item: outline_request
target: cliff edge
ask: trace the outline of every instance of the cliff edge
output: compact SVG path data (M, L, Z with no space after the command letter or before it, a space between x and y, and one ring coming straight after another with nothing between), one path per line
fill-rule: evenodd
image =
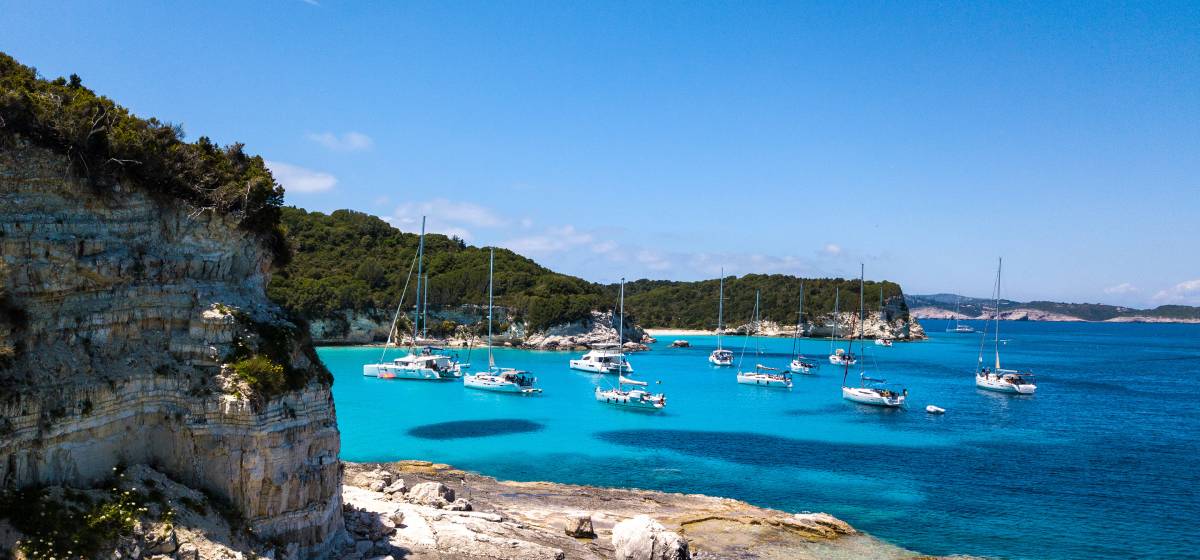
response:
M206 491L229 503L245 519L248 529L262 539L298 543L300 556L323 556L343 529L338 432L328 373L314 354L305 326L292 323L264 296L273 254L265 237L242 226L236 217L149 191L129 180L100 185L81 177L68 154L14 133L0 141L0 458L0 480L6 488L98 484L120 465L146 463L188 486Z

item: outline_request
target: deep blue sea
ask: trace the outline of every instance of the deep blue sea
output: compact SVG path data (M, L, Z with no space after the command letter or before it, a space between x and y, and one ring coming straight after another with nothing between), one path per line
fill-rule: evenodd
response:
M334 393L342 436L342 458L355 462L418 458L447 463L500 478L633 487L723 496L790 511L827 511L874 535L912 550L933 554L966 554L1013 558L1198 558L1200 547L1200 325L1004 323L1003 365L1036 371L1039 388L1035 397L1007 396L976 390L973 383L979 336L943 333L945 322L928 320L929 341L867 348L868 373L908 385L910 409L884 411L840 399L841 371L827 364L828 340L802 341L803 352L826 363L816 377L797 376L792 391L737 385L733 368L711 368L705 359L716 343L713 336L662 337L651 351L631 356L637 378L654 381L669 395L666 412L654 415L609 408L593 401L593 387L612 378L568 370L567 362L575 353L497 350L497 364L534 371L546 393L534 398L467 390L459 384L363 378L360 365L379 359L379 348L320 348L319 354L335 375ZM763 339L764 363L784 366L790 357L791 339ZM924 406L933 403L948 410L944 416L927 415ZM691 341L691 349L667 348L676 337ZM745 339L727 336L726 347L740 349ZM487 359L476 349L471 361L483 365Z

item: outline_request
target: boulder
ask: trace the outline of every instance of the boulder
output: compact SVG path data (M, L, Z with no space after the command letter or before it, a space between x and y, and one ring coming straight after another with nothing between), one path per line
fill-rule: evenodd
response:
M617 560L690 560L691 557L687 541L675 533L667 530L663 525L646 515L640 515L616 524L612 530L612 542Z
M408 490L403 479L397 479L383 489L383 492L390 495L399 493L402 494L407 492Z
M467 512L472 511L472 506L468 500L462 498L458 498L444 508L453 511L463 511Z
M442 507L454 501L455 497L454 491L445 485L439 482L426 482L415 485L408 493L407 496L408 501L418 504L436 507Z
M591 516L587 514L571 515L565 518L564 525L565 533L569 536L579 538L595 538L594 528Z

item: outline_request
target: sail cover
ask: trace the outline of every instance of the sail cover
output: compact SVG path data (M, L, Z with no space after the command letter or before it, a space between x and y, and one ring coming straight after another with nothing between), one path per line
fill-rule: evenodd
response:
M634 380L623 376L619 376L619 383L624 384L634 385L641 386L647 386L647 382L643 381Z

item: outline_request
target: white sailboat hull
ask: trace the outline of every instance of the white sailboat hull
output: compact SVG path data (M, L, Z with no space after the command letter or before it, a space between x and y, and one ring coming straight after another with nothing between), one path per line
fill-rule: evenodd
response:
M841 366L845 365L852 366L856 364L856 358L843 357L842 355L832 354L829 356L829 360L832 365L836 365Z
M779 376L775 376L764 374L738 372L736 381L740 384L753 385L767 387L788 388L792 388L792 379Z
M585 360L570 360L569 367L576 370L597 373L611 374L620 373L633 373L633 368L627 363L619 367L609 364L602 364L597 362Z
M811 374L811 368L797 360L793 360L789 366L789 370L794 373Z
M715 351L714 353L710 355L708 359L711 364L717 366L729 366L733 365L733 356L724 357L718 356Z
M368 364L363 366L365 376L376 377L384 379L394 379L440 381L451 380L461 377L461 372L452 370L448 371L439 371L427 368L398 367L392 364Z
M634 409L648 411L657 411L662 410L665 406L665 398L641 397L632 396L616 391L596 389L595 397L598 402L622 408Z
M467 375L463 377L463 383L465 387L496 392L518 394L531 394L540 393L542 389L520 385L514 382L504 380L496 376L481 373L474 375Z
M842 395L844 399L854 402L867 405L892 408L897 408L903 406L906 397L902 395L887 396L874 389L859 387L842 387Z
M976 386L981 389L1002 393L1015 394L1034 394L1037 388L1035 384L1027 383L1014 383L1007 380L990 375L976 375Z

